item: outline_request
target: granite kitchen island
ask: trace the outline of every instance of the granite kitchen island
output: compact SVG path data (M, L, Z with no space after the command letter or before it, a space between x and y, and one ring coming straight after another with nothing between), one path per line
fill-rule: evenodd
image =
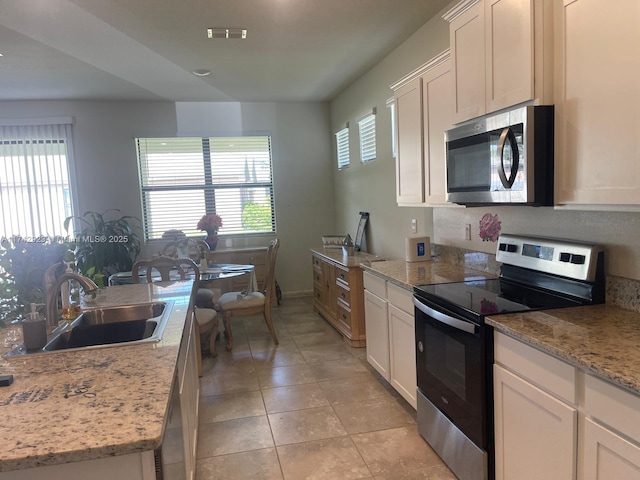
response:
M157 342L32 354L7 358L0 356L0 373L14 375L14 384L0 389L0 413L2 417L0 432L0 479L113 478L155 478L153 453L161 446L182 345L187 337L185 326L192 330L191 315L192 281L183 281L108 287L98 292L96 297L86 308L99 308L172 300L173 306L162 339ZM5 354L23 341L20 327L10 327L0 330L0 353Z

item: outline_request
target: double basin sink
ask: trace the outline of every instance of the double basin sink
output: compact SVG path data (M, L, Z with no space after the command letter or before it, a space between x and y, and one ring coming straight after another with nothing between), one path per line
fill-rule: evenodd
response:
M163 301L150 303L102 308L87 310L71 321L63 322L49 335L47 343L42 349L34 350L27 350L22 346L15 349L8 356L23 354L42 353L76 349L86 349L127 344L127 345L160 341L170 316L174 301Z

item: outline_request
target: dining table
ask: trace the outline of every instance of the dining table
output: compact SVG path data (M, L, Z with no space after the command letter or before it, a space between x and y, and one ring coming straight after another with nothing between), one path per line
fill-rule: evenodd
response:
M206 283L228 279L244 275L248 275L247 288L241 293L248 294L257 290L257 281L255 273L254 265L248 264L234 264L226 263L224 264L208 264L207 267L200 270L200 283ZM133 284L132 271L125 271L112 274L108 280L108 286ZM139 280L137 283L147 283L146 267L141 267L138 272ZM195 272L192 270L186 272L187 278L193 278ZM175 280L181 280L177 270L175 273Z

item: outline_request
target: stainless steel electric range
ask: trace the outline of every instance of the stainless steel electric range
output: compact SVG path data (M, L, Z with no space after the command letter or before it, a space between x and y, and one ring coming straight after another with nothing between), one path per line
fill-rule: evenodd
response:
M504 234L498 240L496 259L502 263L499 278L419 286L414 287L418 397L417 414L419 432L460 480L482 480L494 478L493 437L493 329L483 321L486 316L525 311L603 303L605 298L604 249L600 246L573 241Z

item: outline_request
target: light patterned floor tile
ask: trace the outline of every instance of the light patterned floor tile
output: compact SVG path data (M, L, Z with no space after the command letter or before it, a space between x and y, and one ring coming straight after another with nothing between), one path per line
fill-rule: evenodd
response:
M346 480L371 478L369 470L349 437L340 437L329 439L277 447L278 452L285 480L297 480L301 479L310 480Z
M277 413L305 409L324 406L329 406L329 402L316 382L307 384L280 387L262 390L263 400L268 414Z
M276 445L283 445L343 436L347 434L339 419L331 407L319 407L310 409L272 414L268 415L271 428Z
M220 479L229 480L245 480L249 479L268 480L282 480L283 478L275 448L269 448L258 450L206 458L197 461L197 475L199 479L206 480Z

